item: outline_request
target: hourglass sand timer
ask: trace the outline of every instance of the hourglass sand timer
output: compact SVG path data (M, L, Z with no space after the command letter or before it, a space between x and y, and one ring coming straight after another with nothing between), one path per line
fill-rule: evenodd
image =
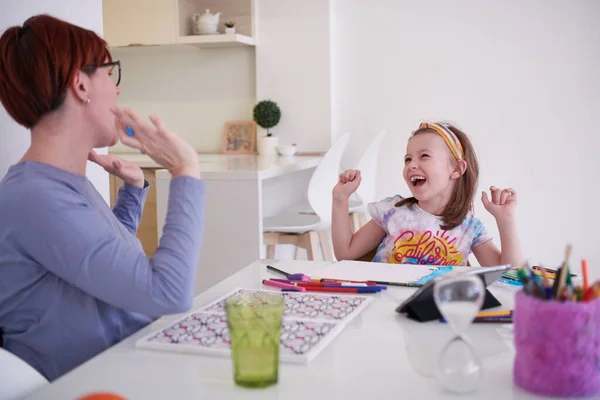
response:
M482 374L481 363L466 335L466 331L481 308L485 299L485 286L479 277L462 275L457 276L448 276L436 283L434 289L434 300L438 309L456 336L446 344L440 353L436 365L436 377L441 385L447 390L459 393L467 393L477 390Z

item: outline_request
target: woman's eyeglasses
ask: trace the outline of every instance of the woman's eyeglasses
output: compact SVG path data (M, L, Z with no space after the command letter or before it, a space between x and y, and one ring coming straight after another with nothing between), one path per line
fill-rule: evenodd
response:
M85 66L83 69L84 72L91 72L99 68L109 68L109 75L114 82L117 87L120 83L121 77L121 65L119 60L115 61L96 65Z

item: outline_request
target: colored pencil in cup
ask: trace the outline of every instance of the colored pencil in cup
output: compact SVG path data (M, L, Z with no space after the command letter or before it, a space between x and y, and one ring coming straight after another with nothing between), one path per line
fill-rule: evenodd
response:
M581 263L582 265L583 288L584 293L588 288L589 286L588 275L588 269L587 260L585 259L583 259Z

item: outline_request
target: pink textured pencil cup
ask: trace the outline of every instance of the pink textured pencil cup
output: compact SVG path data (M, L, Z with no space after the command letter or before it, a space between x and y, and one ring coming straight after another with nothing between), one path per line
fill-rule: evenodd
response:
M517 293L513 317L516 354L514 365L514 381L516 385L529 392L541 395L561 397L574 396L588 396L600 393L600 299L587 302L562 302L551 300L542 300L526 295L522 290Z

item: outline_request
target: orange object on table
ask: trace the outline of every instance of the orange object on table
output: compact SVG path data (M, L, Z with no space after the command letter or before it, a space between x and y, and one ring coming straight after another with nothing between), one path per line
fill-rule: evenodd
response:
M126 398L114 393L104 392L97 392L93 393L90 393L77 398L77 400L127 400Z

